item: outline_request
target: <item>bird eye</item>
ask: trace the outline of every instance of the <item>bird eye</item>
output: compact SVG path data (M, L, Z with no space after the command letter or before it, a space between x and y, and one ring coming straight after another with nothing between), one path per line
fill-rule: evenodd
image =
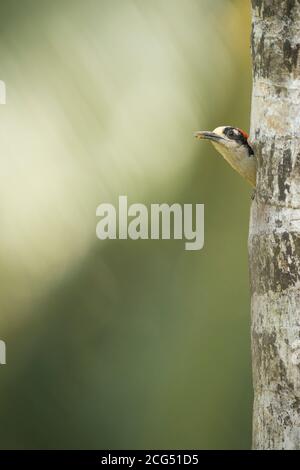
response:
M234 138L235 137L235 133L234 133L233 129L229 129L227 133L227 136L230 138Z

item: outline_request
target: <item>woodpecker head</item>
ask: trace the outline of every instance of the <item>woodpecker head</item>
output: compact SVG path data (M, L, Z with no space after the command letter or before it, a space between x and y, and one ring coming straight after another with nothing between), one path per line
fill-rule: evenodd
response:
M238 128L227 126L222 126L216 128L213 132L203 131L199 131L194 134L197 139L209 140L217 150L234 169L250 182L255 187L256 173L256 163L253 150L248 142L248 134Z

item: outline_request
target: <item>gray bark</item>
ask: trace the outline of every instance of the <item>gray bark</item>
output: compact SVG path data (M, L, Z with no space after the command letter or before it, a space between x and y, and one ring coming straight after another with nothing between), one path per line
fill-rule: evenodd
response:
M253 449L300 449L300 67L298 56L300 45L300 0L252 0L253 27L252 31L253 85L251 123L251 140L257 160L258 171L256 196L252 204L249 237L249 250L251 289L252 347L254 393L253 428Z

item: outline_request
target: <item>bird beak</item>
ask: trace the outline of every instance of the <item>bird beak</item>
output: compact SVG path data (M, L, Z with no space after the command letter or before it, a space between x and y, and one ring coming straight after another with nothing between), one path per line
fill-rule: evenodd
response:
M194 133L194 137L200 140L209 140L213 141L218 142L223 139L223 137L213 132L205 131L199 131Z

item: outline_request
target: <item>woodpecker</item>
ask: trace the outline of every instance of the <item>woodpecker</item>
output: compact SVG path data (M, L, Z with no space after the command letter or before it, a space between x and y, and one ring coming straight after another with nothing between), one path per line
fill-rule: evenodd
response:
M254 187L256 184L256 159L253 150L248 141L249 135L238 128L227 126L222 126L216 128L213 132L203 131L195 132L194 136L198 139L210 140L213 145L216 149L234 169Z

